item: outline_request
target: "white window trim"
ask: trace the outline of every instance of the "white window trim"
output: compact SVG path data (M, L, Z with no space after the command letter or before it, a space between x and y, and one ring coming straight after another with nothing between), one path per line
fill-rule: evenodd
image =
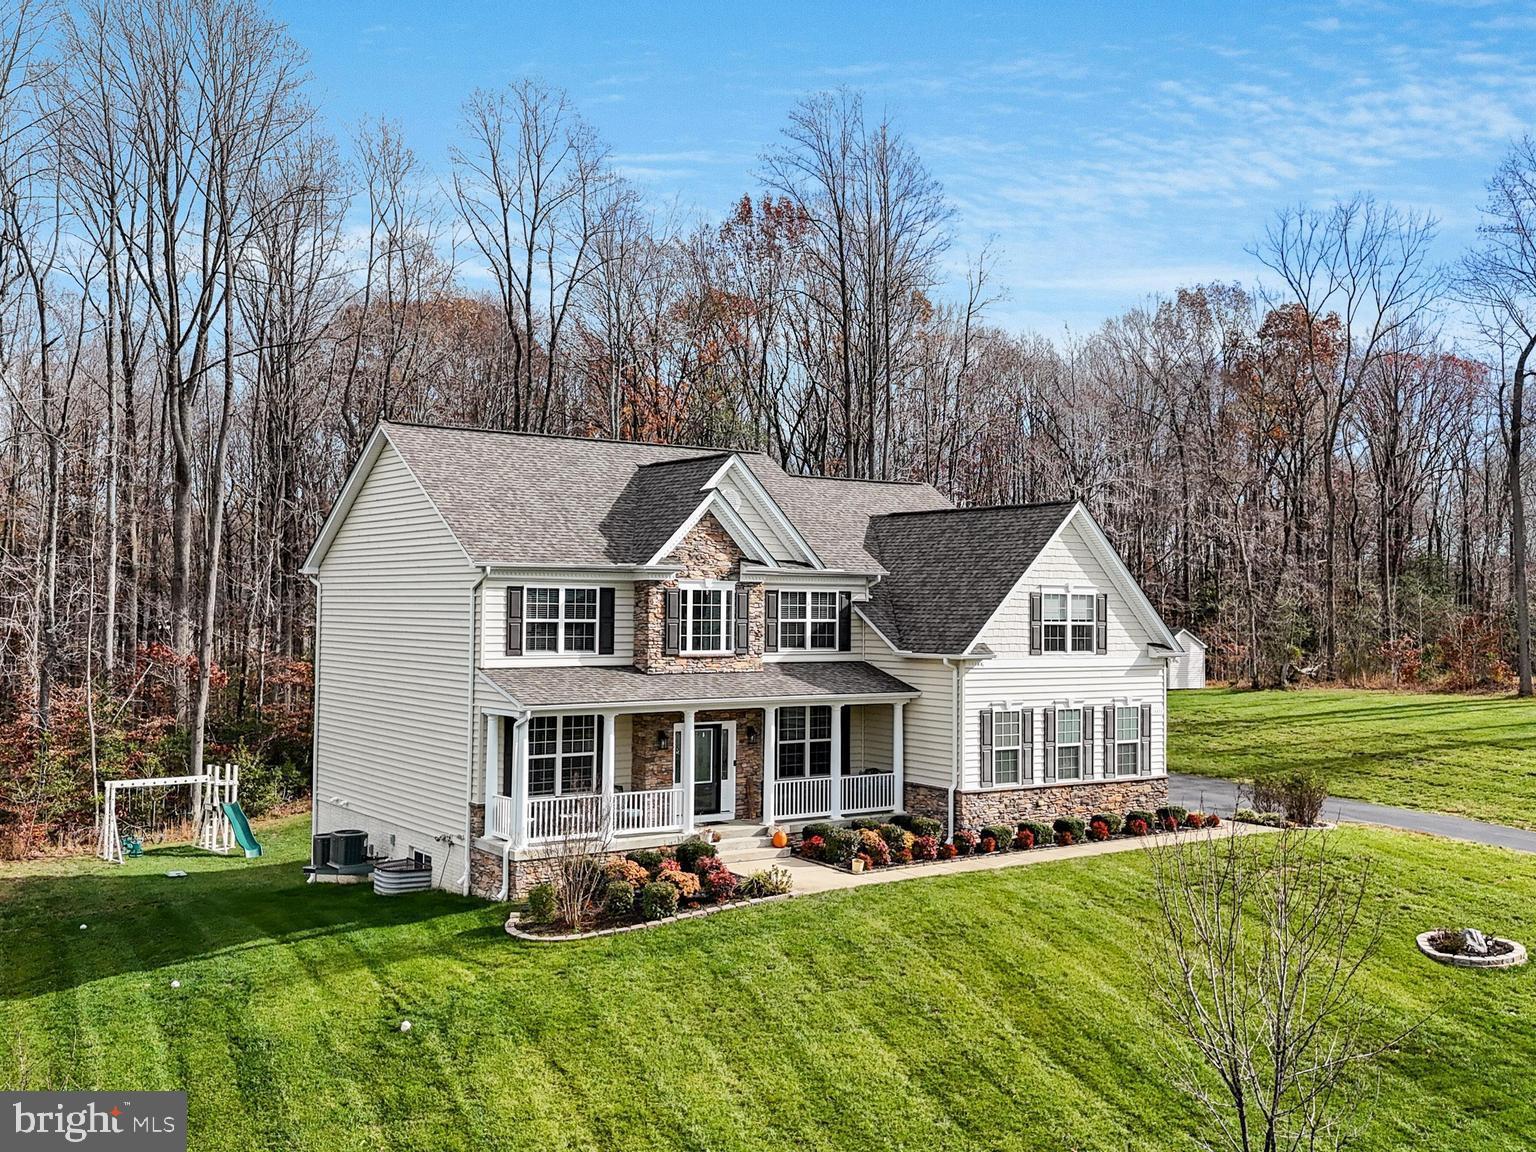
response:
M993 715L992 771L992 786L996 788L1014 788L1031 786L1035 783L1032 764L1033 732L1025 730L1025 719L1023 714L1027 706L1017 701L990 705ZM997 738L996 716L1000 713L1019 714L1019 731L1017 744L1000 745ZM1014 750L1018 752L1018 780L1004 781L999 777L997 753L1001 751ZM1033 710L1029 722L1033 726Z
M678 651L681 656L717 656L735 655L735 581L716 579L679 581L678 585L680 592L680 631ZM713 649L697 649L692 646L693 598L691 593L695 591L722 592L722 608L721 647Z
M601 630L602 598L601 585L573 584L528 584L524 586L523 625L523 656L546 657L566 655L581 656L594 656L599 654L601 647ZM529 591L552 591L556 593L557 615L554 619L530 618L528 609ZM594 614L591 619L568 617L566 607L566 591L591 591L594 595ZM571 649L566 644L566 623L593 624L593 643L591 649ZM529 642L531 624L556 624L556 649L532 649Z
M1111 702L1108 706L1112 713L1111 722L1114 726L1114 758L1111 764L1106 766L1105 779L1127 778L1142 775L1141 769L1142 741L1146 734L1142 732L1142 713L1143 701L1122 698ZM1132 712L1136 719L1137 734L1131 741L1121 740L1119 734L1118 715L1120 709L1126 709ZM1135 766L1130 773L1121 772L1119 768L1119 753L1121 746L1127 744L1132 745L1135 755Z
M1052 746L1053 766L1056 783L1081 783L1085 781L1083 770L1085 754L1084 749L1086 742L1092 739L1092 733L1085 733L1082 718L1086 705L1081 702L1055 702L1051 706L1055 714L1055 730L1056 738ZM1079 739L1074 743L1064 744L1069 748L1076 747L1078 752L1077 776L1064 779L1061 774L1060 751L1064 745L1060 738L1061 730L1061 711L1076 710L1079 714Z
M834 653L838 651L841 590L805 588L776 588L779 598L778 635L777 639L778 651L782 653ZM818 619L813 616L813 597L819 594L831 597L833 613L830 619ZM830 644L816 645L811 642L813 623L832 624L832 638ZM789 618L785 613L785 596L805 596L804 615ZM798 645L786 644L784 638L784 626L786 624L801 624L804 628L804 643Z
M1067 583L1040 586L1038 590L1042 598L1041 651L1044 655L1060 657L1076 657L1093 656L1097 654L1096 636L1098 623L1097 616L1097 596L1101 594L1098 586L1089 584ZM1061 623L1065 628L1065 648L1061 650L1047 648L1045 640L1047 622L1044 618L1044 596L1062 595L1066 597L1067 615L1065 621L1052 623ZM1094 615L1089 621L1075 620L1072 612L1073 596L1087 596ZM1090 625L1089 646L1085 649L1074 649L1072 631L1074 623Z
M812 738L811 733L811 713L813 708L830 707L826 705L790 705L780 707L775 722L777 726L774 735L774 762L772 766L774 780L797 780L824 779L834 774L835 765L830 762L834 733L829 725L827 738ZM803 772L799 776L788 777L780 774L780 762L785 745L798 745L804 748ZM784 739L781 734L783 716L789 711L800 711L804 717L804 736L799 739ZM824 774L812 773L811 749L814 744L827 744L829 751L828 773ZM839 722L836 718L830 720L831 725Z
M551 719L555 720L554 767L554 792L533 794L531 784L534 759L551 759L550 755L533 755L531 746L532 734L531 720L527 737L530 741L525 788L529 799L548 799L563 796L590 796L600 794L602 775L602 713L566 713L562 714L543 714L532 719ZM588 717L593 721L594 746L591 753L566 751L564 738L565 720ZM592 788L568 792L562 787L566 757L583 757L592 756Z

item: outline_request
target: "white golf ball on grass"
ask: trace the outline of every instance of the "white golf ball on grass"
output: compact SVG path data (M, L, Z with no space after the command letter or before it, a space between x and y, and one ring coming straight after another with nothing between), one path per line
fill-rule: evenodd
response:
M403 1020L399 1026L399 1030L403 1033L407 1033L411 1030L412 1026L411 1022L408 1020Z

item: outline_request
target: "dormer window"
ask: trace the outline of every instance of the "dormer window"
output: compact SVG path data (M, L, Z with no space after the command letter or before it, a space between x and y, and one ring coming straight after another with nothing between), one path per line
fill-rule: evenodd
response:
M735 653L733 608L735 585L727 582L682 583L682 653L688 655L725 655Z

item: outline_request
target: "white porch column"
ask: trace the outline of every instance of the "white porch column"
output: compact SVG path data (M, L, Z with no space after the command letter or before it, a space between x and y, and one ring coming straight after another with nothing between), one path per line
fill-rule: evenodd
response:
M775 794L777 706L766 706L763 711L763 731L761 743L763 764L762 773L762 817L765 827L771 828L777 817L775 809Z
M603 737L601 751L602 795L610 800L615 790L615 774L614 769L616 737L615 739L616 713L610 712L602 712Z
M496 797L500 791L501 717L488 713L484 718L484 762L485 768L483 801L485 816L485 834L506 835L507 830L493 825L493 813Z
M509 838L515 848L520 848L527 844L529 819L527 808L528 786L528 753L531 712L514 724L514 755L510 799L512 827L509 831Z
M842 817L842 716L844 705L839 702L831 705L831 778L830 819L839 821Z
M678 750L678 757L680 781L683 789L683 830L685 835L693 832L695 825L695 780L695 710L689 709L683 711L683 719L680 736L681 746Z
M904 799L904 723L903 719L904 701L897 700L892 705L892 760L893 782L893 809L898 812L905 812Z

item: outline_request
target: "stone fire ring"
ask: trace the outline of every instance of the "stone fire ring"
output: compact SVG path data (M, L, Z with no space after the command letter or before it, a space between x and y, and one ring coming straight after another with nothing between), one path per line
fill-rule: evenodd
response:
M1415 939L1420 951L1436 962L1464 968L1508 968L1524 964L1527 960L1527 949L1519 943L1489 936L1489 943L1509 944L1512 950L1501 955L1479 956L1468 956L1443 953L1434 949L1430 942L1431 938L1441 930L1437 929L1419 934Z

